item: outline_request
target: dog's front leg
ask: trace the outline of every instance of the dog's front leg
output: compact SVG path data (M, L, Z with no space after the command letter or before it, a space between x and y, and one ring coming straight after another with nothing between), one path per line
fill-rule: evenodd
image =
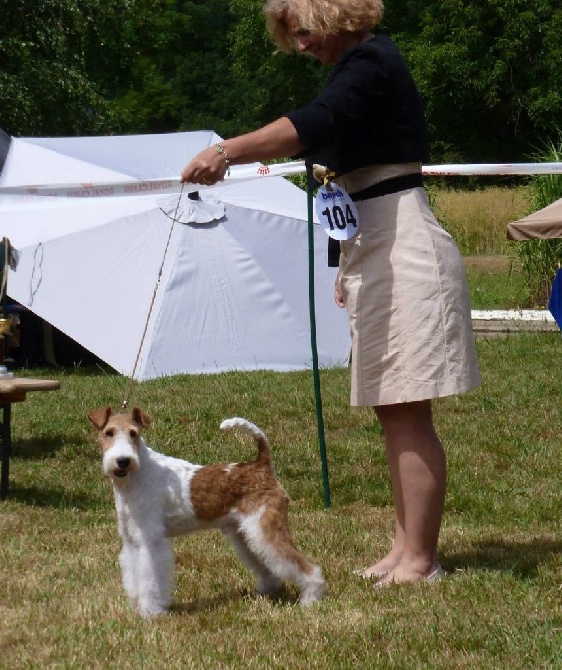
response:
M124 539L122 548L119 557L119 561L121 570L123 586L128 596L132 606L136 609L138 608L139 592L141 587L138 572L138 567L139 563L138 556L138 548L128 539Z
M136 552L136 564L135 575L137 587L137 593L136 606L141 615L147 617L165 613L171 604L172 600L174 557L172 540L165 537L147 539L145 543L141 544Z

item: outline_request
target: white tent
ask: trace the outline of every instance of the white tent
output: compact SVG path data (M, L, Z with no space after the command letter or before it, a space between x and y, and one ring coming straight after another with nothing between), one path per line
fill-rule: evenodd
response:
M199 200L187 185L178 206L180 187L177 175L192 156L221 138L209 131L156 135L66 138L12 138L0 179L0 237L6 236L20 255L17 270L9 272L8 295L76 341L122 374L132 375L138 355L135 379L147 379L178 373L210 373L231 370L271 369L284 371L309 368L312 363L309 323L307 213L306 194L282 177L257 178L241 179L249 168L232 168L232 178L212 188L198 188ZM350 344L346 314L333 303L334 268L327 268L327 237L321 227L314 224L316 313L319 366L326 367L346 363Z

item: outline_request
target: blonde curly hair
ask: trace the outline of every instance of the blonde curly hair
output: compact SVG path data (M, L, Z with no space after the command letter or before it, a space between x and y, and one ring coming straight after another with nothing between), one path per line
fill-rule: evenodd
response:
M342 32L367 32L382 20L384 9L383 0L267 0L264 9L267 30L279 49L287 54L295 50L295 38L288 31L285 19L288 10L298 18L301 28L314 34L323 35L336 34Z

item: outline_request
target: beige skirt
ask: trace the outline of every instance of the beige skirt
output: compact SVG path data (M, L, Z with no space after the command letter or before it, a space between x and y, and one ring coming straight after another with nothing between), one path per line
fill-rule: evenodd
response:
M349 316L352 340L351 375L351 406L374 406L419 401L468 391L481 383L475 350L468 291L462 258L451 236L439 226L429 206L424 188L419 187L356 203L361 225L358 234L351 240L342 242L339 273L341 288ZM358 189L349 179L342 178L339 182L352 193L364 187L364 179Z

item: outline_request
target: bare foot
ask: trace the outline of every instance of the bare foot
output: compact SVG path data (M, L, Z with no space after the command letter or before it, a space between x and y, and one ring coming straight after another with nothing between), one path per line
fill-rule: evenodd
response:
M415 569L408 569L400 565L382 577L376 584L376 586L383 586L391 584L408 583L415 583L423 581L433 583L442 577L444 573L440 565L436 564L428 572L421 572Z
M396 550L391 550L384 558L363 571L363 576L368 579L384 578L396 568L400 561L401 555L401 551Z

